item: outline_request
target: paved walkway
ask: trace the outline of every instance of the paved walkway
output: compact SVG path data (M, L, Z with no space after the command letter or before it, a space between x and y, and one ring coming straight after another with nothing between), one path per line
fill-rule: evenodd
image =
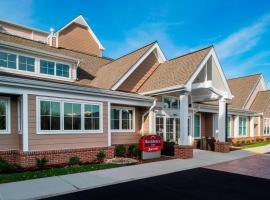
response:
M88 189L129 181L139 179L170 173L194 168L206 166L222 162L243 158L254 155L252 152L244 150L233 151L229 153L219 153L206 151L194 150L194 158L185 160L177 159L143 164L123 167L98 171L81 173L61 176L38 179L4 184L0 184L0 200L31 199L43 198L45 197L73 192ZM267 150L269 153L270 149Z

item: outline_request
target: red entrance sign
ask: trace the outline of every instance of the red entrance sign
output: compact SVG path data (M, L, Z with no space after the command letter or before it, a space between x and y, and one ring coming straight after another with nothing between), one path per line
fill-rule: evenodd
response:
M146 152L152 152L161 151L161 150L163 147L163 141L161 137L157 135L146 135L148 136L144 136L140 138L139 145L140 150Z

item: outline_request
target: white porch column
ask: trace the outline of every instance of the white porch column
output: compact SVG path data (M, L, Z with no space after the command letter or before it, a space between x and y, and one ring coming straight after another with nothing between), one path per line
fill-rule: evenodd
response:
M226 141L225 137L226 137L226 108L226 100L222 98L222 99L219 100L219 106L218 123L218 139L220 142L224 142Z
M234 119L234 130L233 137L236 138L238 137L239 133L238 134L239 130L239 117L237 114Z
M111 131L111 102L108 102L108 106L107 104L108 108L108 146L111 146L112 142Z
M179 139L178 144L183 145L191 145L191 141L189 140L188 131L188 110L189 106L188 99L188 93L186 93L181 95L180 96L180 112L179 117L180 115L180 135Z
M250 129L250 137L254 137L254 117L250 117L250 127L249 125Z
M22 97L22 135L23 151L27 151L29 150L28 137L28 94L23 94Z

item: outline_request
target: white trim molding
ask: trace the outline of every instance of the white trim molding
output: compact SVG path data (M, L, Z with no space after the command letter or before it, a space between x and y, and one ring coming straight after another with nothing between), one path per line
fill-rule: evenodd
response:
M5 109L6 115L5 114L6 119L6 129L4 130L0 130L0 135L3 134L10 134L11 132L11 106L10 97L0 96L0 100L4 101L5 103L5 107L6 111Z
M23 151L28 151L29 149L29 134L28 130L29 132L28 125L29 127L28 120L28 94L24 93L22 96L22 110L23 114L22 117L23 115L22 123L23 121L22 128L22 136L23 142L22 140L23 146Z

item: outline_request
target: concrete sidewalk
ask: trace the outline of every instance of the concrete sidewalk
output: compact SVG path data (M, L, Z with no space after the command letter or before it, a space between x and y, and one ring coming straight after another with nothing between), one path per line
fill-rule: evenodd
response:
M229 153L220 153L198 150L194 150L194 158L185 160L177 159L143 164L123 167L111 169L89 172L80 173L68 175L30 180L4 184L0 184L0 200L11 200L34 199L43 198L56 195L79 191L81 190L94 188L129 181L144 178L190 169L227 161L250 156L254 154L250 151L243 150L233 151ZM270 151L269 147L268 151Z

